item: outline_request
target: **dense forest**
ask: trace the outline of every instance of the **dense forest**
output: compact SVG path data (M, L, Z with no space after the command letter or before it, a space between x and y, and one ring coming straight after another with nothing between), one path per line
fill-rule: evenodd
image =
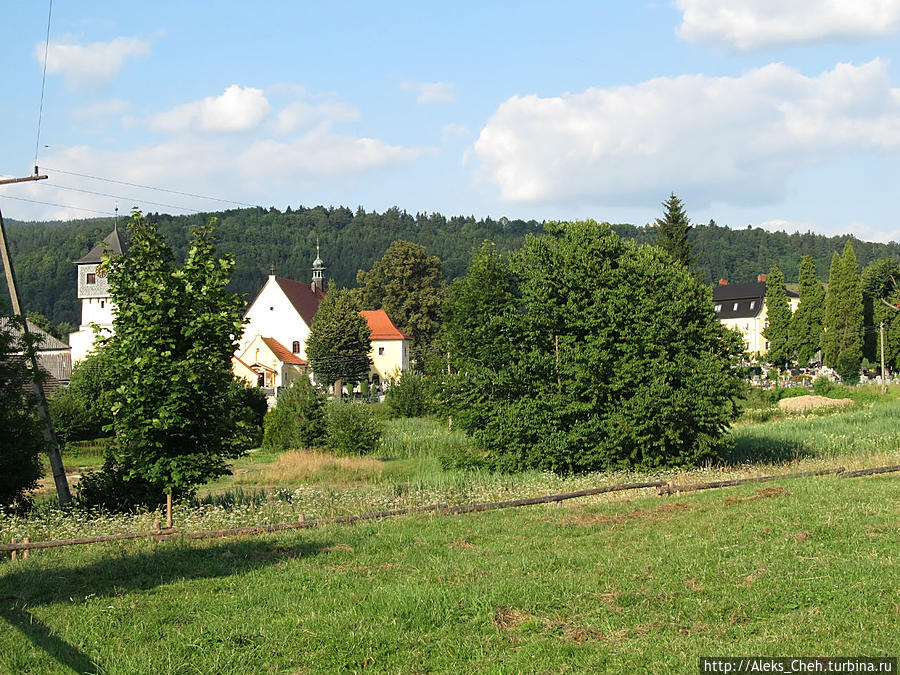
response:
M273 266L278 275L301 280L308 280L318 238L331 282L352 288L358 269L369 269L395 239L422 244L442 261L445 279L451 280L465 274L471 252L485 240L493 241L501 252L520 248L526 234L543 232L543 224L537 221L445 216L438 213L410 214L395 207L381 213L342 207L318 207L297 209L253 208L183 216L149 213L179 258L183 257L191 229L212 216L219 218L220 250L232 253L237 261L231 289L252 298ZM869 243L850 236L829 237L812 233L770 232L759 228L733 229L710 223L693 227L690 232L697 274L708 284L723 278L733 282L750 281L776 264L782 270L788 283L797 283L801 255L813 256L820 278L826 281L832 254L851 240L861 267L875 259L887 257L900 260L900 243ZM72 263L108 234L113 225L112 219L92 219L62 222L36 223L6 222L22 297L28 310L41 313L55 323L79 324L81 307L76 300L76 273ZM619 224L612 226L621 235L640 244L654 242L657 227ZM6 307L5 281L0 280Z

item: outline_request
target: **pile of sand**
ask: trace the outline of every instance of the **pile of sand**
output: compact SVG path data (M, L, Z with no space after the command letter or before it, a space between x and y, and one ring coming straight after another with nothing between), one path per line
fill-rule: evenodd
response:
M787 412L801 412L812 409L821 407L844 406L852 404L853 400L848 398L838 399L834 399L816 395L805 395L797 397L781 399L779 402L779 408Z

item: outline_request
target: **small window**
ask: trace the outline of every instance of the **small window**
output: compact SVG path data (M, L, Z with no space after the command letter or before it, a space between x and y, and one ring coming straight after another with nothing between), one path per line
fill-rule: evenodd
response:
M733 311L737 311L738 309L739 303L737 302L735 302L733 306Z
M378 350L378 355L384 355L385 348L383 347L379 347Z
M270 306L270 311L274 311L274 306Z
M720 304L716 304L715 307L715 312L719 313L722 309L722 305Z
M100 305L101 309L105 307L105 301L101 300L100 303Z
M755 309L756 303L755 301L751 301L750 304L750 308L751 310Z
M87 273L86 278L86 283L90 285L92 285L96 283L96 274L94 273Z
M300 351L300 342L295 340L292 344L292 352L297 355Z

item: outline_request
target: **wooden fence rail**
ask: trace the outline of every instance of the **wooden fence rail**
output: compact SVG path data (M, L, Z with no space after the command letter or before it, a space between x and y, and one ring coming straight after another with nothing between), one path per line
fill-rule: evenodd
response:
M383 511L280 523L215 530L180 532L177 527L139 532L115 534L64 540L31 541L0 543L0 552L11 552L14 560L16 552L50 548L144 538L149 538L158 541L175 538L190 539L203 539L254 534L317 527L330 524L350 523L424 512L459 514L556 502L588 496L620 491L657 487L659 495L668 495L682 492L729 487L749 483L815 476L834 475L843 478L878 474L900 471L900 464L845 472L844 467L806 472L683 485L662 481L653 481L612 485L544 496L496 502L452 506L442 503Z

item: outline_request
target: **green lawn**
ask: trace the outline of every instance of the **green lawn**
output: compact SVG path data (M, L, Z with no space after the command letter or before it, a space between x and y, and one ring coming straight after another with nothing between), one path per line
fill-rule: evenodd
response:
M856 479L814 478L668 497L624 495L614 502L592 500L458 516L419 516L280 534L200 543L124 543L37 552L27 562L0 563L0 616L9 626L0 631L0 673L291 673L343 671L489 673L550 672L696 672L700 655L896 655L900 637L900 525L900 483L894 474Z

